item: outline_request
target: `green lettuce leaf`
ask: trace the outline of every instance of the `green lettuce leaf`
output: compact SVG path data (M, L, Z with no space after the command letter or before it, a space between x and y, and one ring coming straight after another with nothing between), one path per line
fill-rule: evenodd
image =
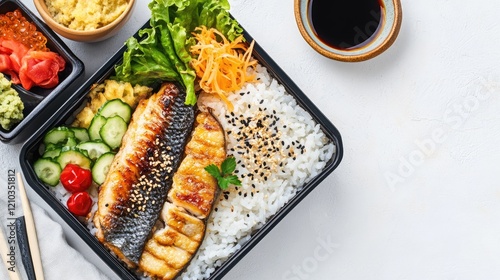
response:
M114 79L132 83L150 86L162 81L171 81L178 82L185 87L187 95L185 103L192 106L196 103L195 84L196 73L190 66L191 57L189 48L196 43L192 35L197 27L204 26L217 29L225 35L229 40L233 40L242 34L243 30L236 21L230 17L229 10L230 6L227 0L153 0L149 5L151 12L150 27L139 31L140 40L129 38L126 43L127 49L124 53L122 62L116 66Z

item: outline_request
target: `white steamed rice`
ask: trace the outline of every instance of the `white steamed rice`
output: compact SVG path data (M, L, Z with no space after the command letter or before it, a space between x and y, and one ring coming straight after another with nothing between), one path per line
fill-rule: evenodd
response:
M257 66L258 83L248 85L228 98L234 106L233 114L227 111L225 106L220 101L206 102L207 106L213 108L213 112L222 125L226 133L228 155L233 155L238 163L237 170L242 183L241 187L232 187L221 195L209 220L205 239L198 252L189 265L186 271L180 278L183 280L206 279L232 254L251 238L251 234L260 227L288 201L292 198L301 187L320 172L335 152L335 145L329 142L319 126L305 110L301 108L290 94L286 93L284 87L271 77L265 68ZM266 117L267 132L271 131L272 143L261 142L262 146L257 154L267 166L277 163L271 168L273 172L264 172L262 177L260 165L249 165L255 158L248 159L248 154L240 154L243 138L250 142L266 132L257 129L256 123L259 115L263 116L261 120ZM253 119L246 127L256 127L257 134L238 135L242 127L239 120ZM279 148L279 152L267 152L267 149ZM257 176L247 176L259 168ZM280 167L279 162L285 163Z
M242 187L231 187L226 191L222 192L208 223L204 242L184 273L177 278L183 280L206 279L250 238L255 231L263 226L270 217L274 214L300 190L301 186L320 173L336 151L335 145L329 141L320 128L308 113L298 105L296 101L262 66L258 65L256 70L258 81L247 85L236 93L230 95L229 99L234 106L234 112L228 112L224 104L218 100L209 98L203 101L205 105L213 109L213 114L218 118L226 133L228 156L233 155L238 163L236 171L242 183ZM58 199L65 205L70 195L60 184L52 189ZM96 231L91 218L87 226L93 235ZM97 193L95 188L90 192L96 203ZM94 203L93 214L98 204Z

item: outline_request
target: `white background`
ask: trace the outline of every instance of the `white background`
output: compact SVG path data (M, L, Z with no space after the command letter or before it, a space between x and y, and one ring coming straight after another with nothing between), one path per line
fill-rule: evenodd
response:
M403 25L396 43L379 57L366 62L350 64L329 60L316 53L301 37L295 23L292 0L231 0L232 14L334 124L343 136L345 153L341 165L325 180L243 259L224 279L371 279L420 280L500 279L500 192L499 175L500 89L500 25L498 21L500 2L493 0L443 0L403 1ZM138 0L133 17L118 35L104 42L89 44L65 41L85 63L87 77L97 70L149 17L148 1ZM21 145L0 144L1 176L6 176L8 169L19 169L18 158ZM65 227L68 241L112 278L117 279L69 228ZM59 219L34 192L30 192L30 198L48 211L55 220ZM34 11L32 1L24 1Z

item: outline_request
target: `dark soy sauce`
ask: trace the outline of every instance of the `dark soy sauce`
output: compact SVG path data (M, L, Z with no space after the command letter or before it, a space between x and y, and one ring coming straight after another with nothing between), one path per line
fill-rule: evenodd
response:
M379 0L309 0L308 12L309 20L317 37L325 44L338 49L350 49L363 46L369 43L376 35L382 23L383 5Z

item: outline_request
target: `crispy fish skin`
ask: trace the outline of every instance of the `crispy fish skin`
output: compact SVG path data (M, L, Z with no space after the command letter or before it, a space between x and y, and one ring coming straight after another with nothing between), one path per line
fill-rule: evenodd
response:
M213 163L219 167L226 157L224 131L215 118L210 113L200 113L196 118L196 122L192 137L186 146L185 156L173 178L173 184L168 194L168 201L164 204L161 217L166 227L155 232L147 242L142 256L139 262L139 269L152 278L166 280L173 279L183 270L192 258L201 244L205 233L207 220L219 193L217 181L203 168Z
M178 87L170 83L165 83L158 92L140 103L134 112L129 126L123 138L121 146L113 161L105 181L100 187L98 201L98 209L93 220L97 229L96 236L100 241L131 267L135 267L141 256L147 239L159 216L167 194L173 182L173 175L179 166L184 149L191 132L195 117L194 108L184 104L185 93L180 91Z

